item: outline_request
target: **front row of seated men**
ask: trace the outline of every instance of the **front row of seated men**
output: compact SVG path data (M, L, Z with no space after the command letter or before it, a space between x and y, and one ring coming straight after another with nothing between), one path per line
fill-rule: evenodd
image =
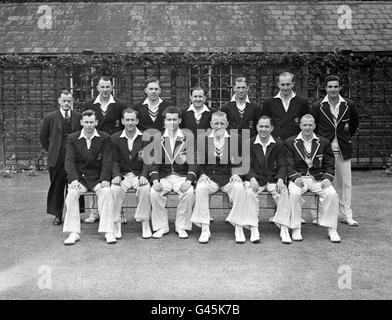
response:
M301 132L283 142L270 136L274 126L268 116L261 116L256 125L258 134L248 142L249 157L243 152L242 163L250 161L249 170L245 173L240 170L239 154L246 149L241 137L227 131L228 121L224 112L218 111L211 116L211 130L201 138L189 139L189 131L179 128L181 121L181 111L175 107L167 107L163 114L166 130L160 135L147 132L151 140L143 139L143 135L138 129L138 112L130 108L124 109L122 120L125 129L111 136L95 129L97 122L94 112L90 110L84 112L81 120L82 130L71 134L68 138L65 168L70 182L66 202L67 209L63 229L70 234L64 243L70 246L80 239L81 228L78 197L88 190L94 191L98 199L98 211L100 219L98 232L104 233L107 243L112 244L122 237L120 214L127 190L131 188L136 189L138 204L135 214L136 221L142 222L142 238L160 238L169 232L169 228L165 194L173 190L179 196L174 229L182 239L188 238L188 231L192 229L192 223L201 228L199 243L208 243L211 236L209 226L211 219L209 207L209 195L221 190L227 194L233 206L226 220L234 226L236 243L245 243L244 228L250 229L250 242L255 243L261 241L258 228L259 218L258 193L266 190L272 194L277 206L276 212L272 220L280 229L280 236L283 243L302 240L301 229L302 194L309 190L320 195L320 214L317 223L328 228L329 239L333 242L341 242L337 232L338 206L338 196L331 184L334 176L334 158L329 141L314 134L315 124L314 118L308 113L300 119ZM287 177L289 181L288 189L284 181ZM145 161L151 154L153 161ZM197 153L197 161L191 161ZM291 237L288 229L292 229ZM194 141L198 139L197 147Z

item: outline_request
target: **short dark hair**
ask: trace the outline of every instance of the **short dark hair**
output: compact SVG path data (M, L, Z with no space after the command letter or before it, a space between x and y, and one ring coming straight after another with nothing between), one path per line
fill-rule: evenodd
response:
M147 88L148 84L151 83L158 83L159 87L160 86L160 82L158 78L155 76L150 76L152 77L148 77L145 81L144 86L144 88Z
M328 82L333 81L337 81L339 84L340 87L340 77L339 77L335 75L328 75L325 80L325 86L327 86Z
M67 95L71 94L72 96L72 92L67 88L62 88L59 93L59 97L61 97L62 94Z
M234 87L236 83L239 82L244 82L248 85L246 77L242 76L238 76L240 77L236 77L234 80Z
M190 94L191 95L192 95L194 91L199 91L199 90L203 91L203 92L205 96L205 92L204 88L203 88L200 86L196 86L192 88L191 87Z
M162 115L164 119L166 118L166 114L170 113L173 114L177 113L180 119L182 118L182 113L181 109L177 108L179 107L173 106L169 106L163 111Z
M130 107L126 107L128 108L123 109L122 113L122 117L124 118L124 114L127 113L135 113L137 119L139 118L138 111Z
M263 115L259 117L257 121L256 125L258 125L259 121L263 119L264 120L268 120L270 121L270 125L273 126L274 126L274 125L273 121L271 117L266 115Z
M101 80L104 81L110 81L110 82L113 86L113 82L112 79L108 76L101 76L98 81L98 84Z
M86 110L82 113L82 118L86 116L88 117L93 116L94 116L96 120L96 115L94 111L90 109L88 109Z

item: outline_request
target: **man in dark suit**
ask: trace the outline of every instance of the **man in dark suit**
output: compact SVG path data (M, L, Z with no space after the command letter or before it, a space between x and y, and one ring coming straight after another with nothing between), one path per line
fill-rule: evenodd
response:
M289 185L289 191L291 206L290 228L293 229L292 235L292 239L296 241L302 241L301 228L301 214L304 201L301 196L308 190L318 194L320 198L320 215L317 222L320 226L327 227L329 239L333 242L340 242L341 240L337 232L337 222L339 211L339 199L335 190L332 185L335 169L335 161L329 140L320 136L314 135L315 123L314 116L307 114L300 119L300 124L301 132L296 136L288 138L285 142L287 149L287 157Z
M108 244L117 243L114 234L113 200L110 188L110 184L112 167L112 160L110 136L106 132L96 130L97 122L94 111L90 110L86 110L82 114L81 124L83 128L81 131L73 133L68 136L65 166L69 182L66 204L67 209L63 227L63 232L70 232L69 236L64 242L65 245L72 245L80 239L81 227L78 198L86 191L91 190L96 193L98 200L98 210L100 217L99 227L98 232L104 233Z
M97 97L90 100L81 105L81 111L90 110L95 111L96 118L98 123L96 129L107 133L110 135L123 129L121 122L122 112L127 106L125 102L112 96L113 88L113 84L111 78L104 76L99 79L97 87L99 94ZM99 219L99 216L96 209L91 209L90 216L84 220L86 223L92 223ZM94 200L92 206L96 206Z
M285 72L279 75L278 84L280 91L275 97L265 100L260 114L269 116L272 120L274 124L274 130L272 134L274 138L278 138L284 141L291 136L296 135L300 132L299 121L303 115L310 112L309 104L305 99L297 95L293 92L294 82L294 75L288 72Z
M229 123L228 130L233 129L238 129L240 135L243 135L243 129L249 130L250 138L256 135L255 125L260 115L261 111L261 107L258 105L250 102L248 96L249 87L247 81L245 77L237 77L234 82L234 91L235 93L230 102L222 106L221 111L225 112Z
M291 212L290 201L287 188L284 182L287 176L286 149L283 141L277 138L274 139L271 135L273 131L273 126L271 118L267 116L261 116L256 125L258 135L250 140L250 169L245 179L245 187L247 194L246 207L242 210L249 213L252 218L252 226L258 226L259 200L257 194L265 190L271 193L277 207L275 214L271 221L275 223L280 229L280 233L281 241L287 244L291 243L288 227L290 226L290 216Z
M202 231L198 241L203 244L209 242L211 234L209 229L210 221L209 195L221 190L228 194L229 199L233 206L226 220L232 224L235 228L235 239L237 243L245 243L245 236L243 232L243 226L251 225L251 242L259 242L259 233L257 228L249 219L248 213L244 211L246 198L246 194L241 177L236 173L235 166L237 165L234 154L238 155L239 142L239 137L231 135L226 131L228 124L226 113L219 111L212 113L211 122L212 131L205 137L204 150L203 152L198 144L198 157L199 177L196 188L196 201L191 220L195 224L202 229ZM238 149L233 151L233 147Z
M149 77L145 82L145 91L147 98L142 102L137 104L133 107L139 114L139 129L143 132L148 129L155 129L161 132L164 128L164 121L163 112L168 106L173 105L171 102L163 100L160 97L161 89L159 80L155 77Z
M150 187L148 179L148 172L149 168L143 161L143 149L149 141L143 141L142 134L137 127L138 123L138 112L130 108L123 109L122 123L125 127L123 131L115 133L111 136L113 155L113 162L111 190L113 195L114 205L114 213L115 229L114 234L116 238L121 238L121 227L120 214L127 190L132 188L137 190L138 205L136 209L135 216L136 221L142 222L142 238L146 239L152 236L150 224L151 216Z
M197 169L194 159L194 140L192 135L188 135L179 128L181 120L181 110L176 107L169 107L164 110L163 115L165 123L165 130L162 135L158 135L153 138L159 139L159 145L161 153L154 153L154 162L151 167L150 180L153 184L150 192L150 196L152 207L152 226L154 231L153 238L160 238L169 232L168 217L167 210L165 206L167 199L164 195L172 190L179 195L179 201L176 214L175 229L181 239L189 238L186 230L191 230L192 225L190 220L194 203L194 190L192 184L196 181Z
M44 117L42 126L40 132L40 141L42 146L48 153L47 163L49 168L50 182L50 186L47 197L47 213L55 216L54 225L61 225L64 202L64 195L67 184L67 177L64 166L67 138L70 133L81 130L80 120L81 114L72 110L73 102L73 98L71 92L64 88L60 93L58 100L59 110L51 112Z
M185 128L191 130L194 136L197 137L197 130L199 129L204 131L210 128L211 114L212 116L213 111L206 106L205 103L206 97L203 88L199 87L194 87L191 91L190 99L192 103L188 109L182 114L182 119L180 127Z
M352 144L352 138L358 127L358 112L354 101L342 97L339 93L341 89L340 78L331 74L326 79L326 90L327 94L324 98L317 101L312 105L311 112L315 119L316 123L316 127L315 132L331 141L331 145L335 156L335 169L334 186L339 196L340 201L339 205L341 215L344 217L342 221L351 226L358 226L358 222L354 220L351 207L352 180L351 177L351 159L353 151Z

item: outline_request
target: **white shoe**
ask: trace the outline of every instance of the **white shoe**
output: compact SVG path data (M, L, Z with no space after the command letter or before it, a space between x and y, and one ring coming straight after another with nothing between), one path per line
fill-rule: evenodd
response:
M117 241L113 233L107 232L106 234L105 232L105 237L107 244L115 244Z
M292 235L292 240L297 241L302 241L303 239L301 233L301 228L295 228L294 230L293 228Z
M99 214L96 212L91 212L89 217L84 220L87 223L93 223L98 220L99 220Z
M120 239L122 238L121 229L121 222L117 222L119 223L115 223L114 226L114 236L116 239Z
M313 220L312 223L312 224L317 225L318 225L318 221L317 218Z
M343 219L342 222L343 223L345 223L349 225L350 226L359 226L358 222L356 221L352 218L345 218L347 219Z
M236 243L245 243L245 236L243 231L243 227L238 225L236 225L235 228L235 239Z
M183 239L187 239L188 238L188 234L184 229L180 228L177 228L175 229L179 236L179 238Z
M211 235L208 225L202 225L202 230L201 234L199 238L199 242L203 244L204 244L208 243Z
M152 237L152 233L150 225L150 221L148 220L143 220L142 223L142 238L144 239L148 239Z
M71 232L68 237L64 242L64 245L73 245L78 241L80 240L80 236L79 233L75 232Z
M280 232L281 242L285 244L291 244L292 242L291 238L290 237L289 231L287 226L283 226L282 224Z
M331 242L337 243L341 242L341 239L339 235L338 234L336 229L328 228L328 235Z
M153 233L152 237L156 239L162 238L165 234L169 233L169 228L163 228L159 229L155 232Z
M305 224L306 222L301 216L301 224Z
M251 232L250 241L252 243L258 243L260 240L260 234L258 228L259 227L250 227Z

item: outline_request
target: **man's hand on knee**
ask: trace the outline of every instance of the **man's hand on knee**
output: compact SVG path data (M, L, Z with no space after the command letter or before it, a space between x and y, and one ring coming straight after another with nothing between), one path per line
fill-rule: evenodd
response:
M117 176L113 178L111 182L113 185L120 185L121 181L121 177L119 176Z
M329 179L325 179L321 181L321 187L323 190L329 187L330 185L331 187L331 181Z
M296 178L294 182L295 184L296 185L301 188L305 187L304 186L304 183L302 178L300 177L298 178Z
M189 180L187 180L181 185L180 190L181 192L185 193L191 186L191 181Z
M260 187L258 182L253 176L250 181L250 185L253 191L256 193L259 191L259 187Z
M140 176L139 179L139 186L141 186L145 185L149 183L148 178L147 180L144 176Z
M281 178L279 178L276 185L277 191L279 193L283 193L281 192L285 190L286 192L287 190L287 186L286 186Z
M161 192L163 188L161 183L157 180L154 180L153 183L153 189L157 192Z
M78 180L74 180L69 184L68 188L74 190L79 190L80 188L80 184Z

